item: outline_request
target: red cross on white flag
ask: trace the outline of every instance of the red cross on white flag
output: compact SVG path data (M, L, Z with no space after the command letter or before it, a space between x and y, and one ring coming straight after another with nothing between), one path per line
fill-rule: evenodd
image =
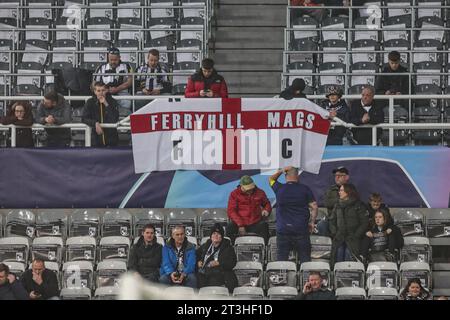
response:
M294 99L290 100L249 98L209 99L199 99L161 99L155 100L131 115L131 125L134 161L136 173L181 169L196 170L222 170L273 169L289 165L297 166L302 170L318 174L330 124L327 111L306 99Z

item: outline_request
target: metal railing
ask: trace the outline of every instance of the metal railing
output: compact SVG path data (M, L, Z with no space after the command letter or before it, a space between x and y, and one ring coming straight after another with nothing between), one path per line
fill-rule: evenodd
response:
M450 99L450 95L399 95L393 96L375 95L374 99L381 100L389 100L389 122L375 125L363 125L357 126L353 124L344 122L338 119L334 122L332 122L332 126L343 126L349 128L362 128L366 130L372 130L372 145L376 146L378 141L377 132L378 128L389 129L389 146L394 146L394 130L408 129L415 130L435 129L444 130L450 130L450 123L394 123L394 101L402 99ZM71 123L59 126L52 126L52 128L68 128L85 131L85 147L90 146L90 140L91 128L84 124L76 123ZM114 124L100 124L105 128L116 128L123 131L131 131L128 117ZM15 147L15 129L20 127L12 125L5 126L0 124L0 131L5 131L11 129L12 133L11 140L11 146ZM4 97L3 100L25 100L36 99L36 96L18 96L14 97ZM134 100L150 100L146 96L114 96L118 98ZM91 96L66 96L66 100L86 100ZM47 127L36 123L30 128L33 130L42 130ZM157 99L185 99L181 96L165 96L163 97L157 97ZM361 95L345 95L342 99L360 99ZM325 95L310 95L308 99L324 99Z

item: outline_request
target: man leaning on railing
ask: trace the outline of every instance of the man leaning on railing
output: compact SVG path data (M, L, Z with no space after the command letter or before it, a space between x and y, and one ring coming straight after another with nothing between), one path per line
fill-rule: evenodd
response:
M107 123L117 123L119 120L119 110L118 112L119 104L107 91L107 86L101 82L96 82L94 85L94 96L87 100L83 110L82 122L88 125L94 129L92 133L94 145L98 147L107 146L116 146L118 143L118 133L116 128L102 128L100 124Z

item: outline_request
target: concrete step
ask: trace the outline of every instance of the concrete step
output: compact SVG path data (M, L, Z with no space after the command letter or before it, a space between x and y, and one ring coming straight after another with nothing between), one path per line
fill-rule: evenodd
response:
M215 47L217 49L283 49L284 45L284 34L283 36L284 28L282 27L217 27Z
M255 5L241 4L239 5L221 5L218 11L217 20L217 27L224 26L269 26L286 27L286 5Z
M240 49L235 50L231 49L232 50L217 50L213 56L216 65L215 66L217 70L238 71L254 71L258 70L263 71L275 71L282 72L282 50L272 50L266 49L262 50L258 49L257 50L251 49L244 50Z
M235 95L246 96L246 94L256 94L268 96L279 94L281 82L280 72L260 71L251 71L247 72L239 71L224 71L219 72L225 78L230 94Z

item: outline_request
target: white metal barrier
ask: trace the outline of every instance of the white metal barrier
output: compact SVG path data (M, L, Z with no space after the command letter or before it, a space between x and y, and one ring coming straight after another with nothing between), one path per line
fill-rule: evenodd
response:
M339 119L332 122L332 126L344 126L350 128L365 128L372 130L372 145L376 147L377 141L377 128L389 129L389 146L394 146L394 138L393 131L400 129L433 129L450 130L450 123L394 123L394 101L404 99L450 99L450 95L395 95L389 96L379 95L375 95L374 99L389 101L389 122L376 125L365 125L357 126L353 124L344 122ZM55 127L53 125L52 128L69 128L84 131L85 135L85 147L91 146L90 140L91 128L85 124L77 123L69 123ZM131 131L129 120L129 116L115 124L102 124L101 126L105 128L117 128L118 130ZM10 125L0 125L0 131L5 131L11 129L11 146L15 147L16 135L16 128L24 128L20 126ZM14 101L19 100L36 100L44 97L34 96L10 96L6 97L1 97L0 100ZM148 96L127 96L113 96L118 99L141 100L150 100ZM74 100L81 101L86 100L92 96L64 96L68 100ZM182 96L160 96L156 99L166 99L170 101L174 99L186 99ZM33 130L42 130L47 127L39 124L35 124L30 128ZM344 95L343 99L360 99L361 95ZM325 95L310 95L308 99L324 99Z

